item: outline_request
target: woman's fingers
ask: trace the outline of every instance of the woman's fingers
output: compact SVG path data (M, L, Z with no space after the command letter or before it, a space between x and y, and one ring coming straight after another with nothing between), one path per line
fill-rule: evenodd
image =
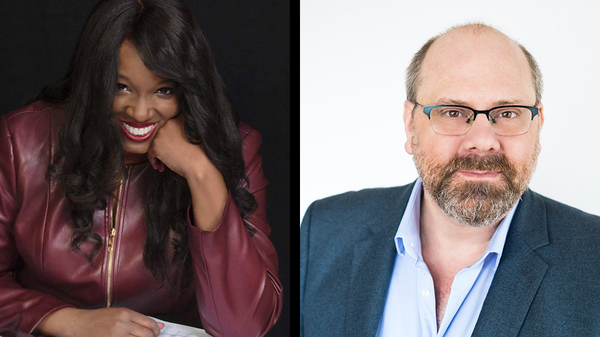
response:
M142 314L137 313L133 315L131 321L135 323L140 327L131 332L134 335L142 337L148 335L148 332L152 332L154 336L160 336L160 331L165 324L158 323L152 319Z
M153 169L157 170L161 172L164 171L164 163L163 163L154 155L152 151L149 151L148 154L148 158L150 163L153 168Z

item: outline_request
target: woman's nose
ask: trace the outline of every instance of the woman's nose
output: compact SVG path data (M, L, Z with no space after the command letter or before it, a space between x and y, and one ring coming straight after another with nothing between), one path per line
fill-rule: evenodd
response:
M127 108L127 113L134 119L139 122L143 122L152 119L153 108L151 102L148 102L148 100L142 97L139 97L130 104Z

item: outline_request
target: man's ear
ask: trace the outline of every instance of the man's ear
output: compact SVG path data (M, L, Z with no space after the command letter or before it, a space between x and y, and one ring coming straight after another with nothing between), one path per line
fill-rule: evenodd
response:
M538 115L540 119L540 129L543 126L545 118L544 120L543 105L540 101L537 106L539 110L539 111Z
M403 114L404 126L407 139L405 145L405 149L409 155L413 155L412 142L412 135L413 137L412 129L413 125L412 124L412 112L415 106L411 101L405 99L404 106L404 112Z
M545 120L543 110L543 105L540 101L537 106L539 110L538 117L539 115L539 128L538 132L541 132L541 130ZM537 154L539 155L542 149L542 145L540 143L538 146L538 152Z

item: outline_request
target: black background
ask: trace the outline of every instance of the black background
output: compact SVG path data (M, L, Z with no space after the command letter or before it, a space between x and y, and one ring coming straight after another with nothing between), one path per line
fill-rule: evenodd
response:
M279 254L280 278L284 288L284 305L280 320L267 336L290 336L290 279L289 229L290 225L289 209L290 183L289 104L290 82L289 74L290 44L290 14L289 1L264 0L250 1L220 0L188 0L187 3L208 40L213 52L217 66L233 98L241 119L261 133L263 137L262 155L264 173L269 182L267 198L267 211L272 230L271 238ZM43 86L64 77L71 55L86 19L97 0L0 0L0 115L21 107L26 99L36 95Z

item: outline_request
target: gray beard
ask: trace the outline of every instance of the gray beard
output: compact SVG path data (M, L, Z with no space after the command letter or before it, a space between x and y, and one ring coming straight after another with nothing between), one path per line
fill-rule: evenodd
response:
M493 186L489 183L467 182L460 185L448 186L442 182L443 187L439 188L433 187L434 194L426 187L436 203L444 212L448 216L453 220L458 223L473 227L484 227L492 225L498 222L507 214L517 201L522 192L513 185L506 184L502 187Z
M447 163L443 164L435 163L425 158L419 146L413 142L412 148L415 152L413 158L418 172L423 181L423 187L443 212L454 221L472 227L485 227L495 224L505 216L516 203L518 199L526 190L536 165L539 146L539 141L534 155L527 164L517 168L502 154L479 156L474 155L461 157L456 156ZM455 172L461 170L477 170L498 171L502 172L502 182L490 182L456 181Z

